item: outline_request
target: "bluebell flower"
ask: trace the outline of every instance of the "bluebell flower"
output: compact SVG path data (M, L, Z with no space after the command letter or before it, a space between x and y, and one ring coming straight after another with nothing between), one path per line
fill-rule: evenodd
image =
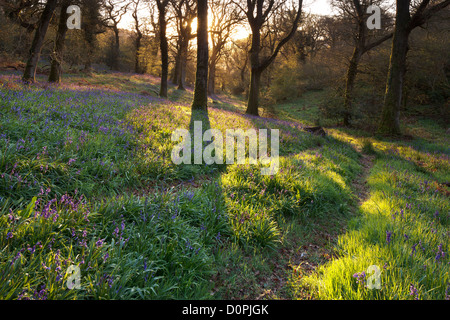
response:
M353 274L353 277L357 279L357 283L361 285L365 284L364 283L364 282L366 275L364 271L362 272Z
M412 283L410 286L410 295L415 297L413 298L416 300L418 300L418 291Z
M386 241L388 245L390 244L392 235L392 232L388 231L386 231Z

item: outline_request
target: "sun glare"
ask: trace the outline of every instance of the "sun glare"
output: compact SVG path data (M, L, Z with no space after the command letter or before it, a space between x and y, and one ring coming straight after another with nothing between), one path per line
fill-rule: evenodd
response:
M303 2L303 12L308 13L323 15L332 15L333 11L329 0L309 0ZM245 39L249 36L251 32L250 28L246 25L236 27L234 31L232 37L235 40ZM123 18L120 24L121 28L130 30L134 30L134 22L129 12ZM197 21L195 18L192 24L192 30L197 30ZM208 18L210 28L212 19ZM174 32L168 29L168 35ZM145 16L143 13L142 15L144 18ZM144 10L140 11L144 13Z

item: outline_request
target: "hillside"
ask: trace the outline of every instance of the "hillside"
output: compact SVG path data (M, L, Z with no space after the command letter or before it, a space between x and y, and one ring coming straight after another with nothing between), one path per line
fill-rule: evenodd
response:
M449 257L450 191L450 155L448 130L437 122L406 113L405 137L396 139L379 136L367 131L325 125L326 136L317 136L303 130L321 117L319 106L326 97L323 91L312 91L295 100L286 101L257 117L244 115L245 103L241 98L225 95L210 97L207 121L211 127L224 133L226 129L278 129L280 133L280 169L275 175L261 175L262 164L175 165L170 156L175 143L170 137L177 128L190 129L192 90L180 91L170 86L168 100L157 98L159 79L151 76L119 73L95 73L91 76L67 75L63 84L56 86L38 80L33 86L21 83L19 72L5 71L0 74L0 275L0 298L8 299L450 299ZM363 283L369 276L368 266L376 266L380 276L380 289L366 288ZM78 290L69 290L62 284L71 282L70 265L79 267L81 278Z

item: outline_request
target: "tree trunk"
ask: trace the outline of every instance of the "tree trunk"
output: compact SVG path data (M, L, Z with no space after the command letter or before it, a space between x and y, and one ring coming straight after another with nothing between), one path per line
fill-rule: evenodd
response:
M175 63L174 67L171 72L170 79L171 83L175 85L177 85L180 72L180 53L181 52L177 51L174 58L175 59Z
M93 50L89 50L88 48L88 55L87 55L83 71L88 74L89 74L93 71L92 64L92 59L91 57Z
M207 110L207 91L208 69L208 60L209 56L208 47L208 0L197 0L198 29L197 30L197 67L194 97L192 105L192 110Z
M178 86L178 90L185 90L186 69L188 50L188 43L184 43L185 41L188 42L188 40L183 40L182 43L180 50L179 70L177 82Z
M135 51L136 49L135 56L135 65L134 67L135 73L142 73L142 70L140 66L140 54L141 44L142 34L139 32L137 35L136 41L135 44Z
M410 0L404 1L397 1L397 7L396 20L388 74L385 97L379 128L379 132L383 134L396 135L401 135L399 120L399 116L402 97L403 81L406 70L406 59L408 48L408 39L410 31L409 26L410 17L409 10Z
M158 30L158 35L154 40L156 44L152 44L151 46L150 55L151 60L150 65L150 73L153 73L155 69L158 59L158 53L160 49L159 43L160 43L159 35L159 31ZM145 66L142 66L142 73L146 73L147 71L147 65L143 65Z
M208 94L211 95L215 94L215 85L216 71L216 67L218 59L218 49L217 47L213 47L211 55L209 62L209 66L208 87Z
M112 70L117 71L119 71L120 48L120 41L119 30L116 25L113 30L114 32L114 38L113 53Z
M102 25L103 24L101 15L100 13L101 9L102 1L98 0L85 0L78 2L81 6L81 14L82 12L81 21L81 26L84 40L85 44L84 57L84 72L88 74L88 75L92 73L93 69L92 65L94 61L95 50L98 45L97 40L97 35L104 32Z
M43 12L41 16L39 24L36 30L34 38L30 49L30 53L24 72L23 76L23 80L29 82L34 82L37 66L38 60L39 62L40 53L50 21L57 4L58 0L48 0L46 4Z
M252 43L250 53L251 75L248 100L246 114L254 115L259 117L258 107L259 109L259 92L260 88L261 76L259 56L261 40L260 37L260 30L255 28L255 30L252 30Z
M246 67L247 67L248 58L246 58L245 62L242 68L241 70L240 68L240 78L241 84L244 84L245 82ZM245 92L245 89L244 90Z
M208 94L211 95L215 94L215 83L216 65L212 60L209 66L208 86Z
M359 48L355 46L348 68L346 76L346 85L344 97L344 116L343 118L345 126L349 126L352 114L352 97L355 79L358 71L357 70L358 66L361 56L361 52Z
M259 94L261 78L261 72L257 69L252 68L251 71L251 75L250 86L249 90L248 103L246 113L247 114L258 116L259 114L258 110L259 104Z
M261 38L260 31L275 1L271 1L268 8L264 9L264 1L257 1L247 1L248 11L246 13L252 32L252 43L250 52L251 74L251 79L249 97L246 113L253 115L258 116L260 79L262 72L269 67L277 56L281 49L293 36L297 30L302 8L302 0L299 0L299 6L291 30L277 45L270 55L261 62L259 56L261 48ZM256 10L256 16L253 15Z
M61 81L62 71L63 55L65 39L68 28L67 27L67 22L68 16L67 9L69 6L69 1L64 1L61 7L59 22L55 43L55 47L54 51L52 55L52 60L50 72L48 80L49 82L60 83Z
M92 27L86 26L85 25L84 32L84 37L86 45L85 59L84 68L84 72L90 74L92 71L92 60L95 48L96 36L92 31Z
M159 0L158 3L159 16L160 38L161 62L161 77L160 94L159 92L160 97L168 98L168 82L167 84L168 78L168 44L167 40L166 33L167 24L165 20L165 7L168 1L164 1L162 4Z
M140 53L141 48L143 35L140 29L140 27L138 15L138 8L140 0L137 0L137 2L133 1L135 5L135 7L132 13L132 16L134 20L134 25L136 33L135 46L135 59L134 72L138 74L144 73L144 69L145 68L141 67L141 62L142 58L140 54L141 52ZM154 25L153 22L153 14L152 17L152 25Z

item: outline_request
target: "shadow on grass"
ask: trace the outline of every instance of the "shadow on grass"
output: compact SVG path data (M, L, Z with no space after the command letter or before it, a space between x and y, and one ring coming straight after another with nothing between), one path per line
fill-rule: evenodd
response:
M331 136L326 138L316 137L300 131L305 143L293 153L283 156L280 162L280 172L270 177L260 175L260 166L230 166L221 178L223 184L230 222L234 234L232 238L233 242L239 244L239 249L234 248L228 252L231 257L220 270L221 275L216 280L225 286L218 289L221 298L230 299L254 299L264 297L269 299L292 298L292 294L286 285L293 268L308 274L334 254L332 247L345 228L352 216L350 208L355 205L352 182L361 170L358 153L347 143L338 140ZM266 120L255 119L254 123L261 127ZM280 123L268 121L274 127ZM238 252L234 258L231 252ZM316 146L316 142L320 142L321 147ZM222 275L229 272L229 276Z
M339 238L338 257L322 267L317 274L302 279L293 277L295 295L301 295L302 288L310 288L319 299L415 299L410 295L411 287L416 288L418 293L417 299L444 299L447 279L444 257L440 252L446 250L444 244L448 236L448 227L449 219L444 213L448 211L448 198L438 192L437 186L428 180L437 173L417 166L404 151L392 152L391 148L386 148L386 144L391 144L393 148L403 148L390 139L379 139L371 138L377 159L367 180L371 195L363 204L360 209L362 216L350 221L349 230ZM366 270L368 265L377 265L381 271L382 290L370 290L364 287L366 278L358 285L354 276ZM366 137L354 137L346 130L335 134L342 140L348 140L352 145L360 146ZM437 175L446 173L444 168L438 168Z

